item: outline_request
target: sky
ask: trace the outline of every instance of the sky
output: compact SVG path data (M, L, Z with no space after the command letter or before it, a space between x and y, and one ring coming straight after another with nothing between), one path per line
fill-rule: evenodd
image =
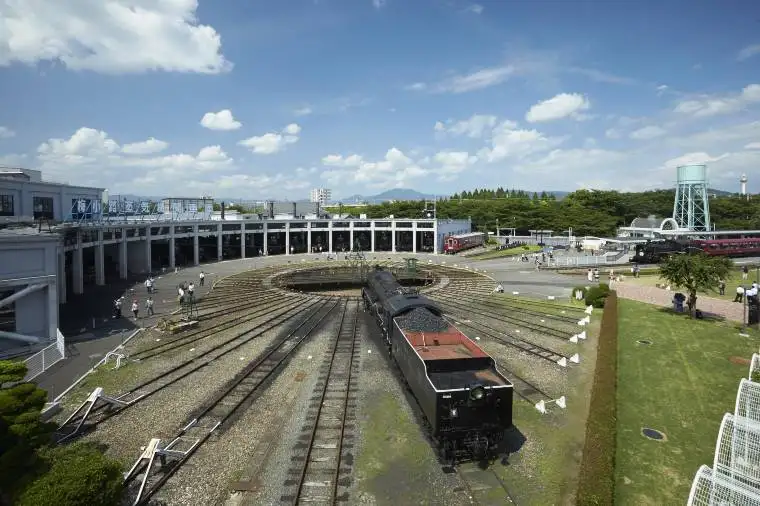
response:
M711 187L738 192L740 174L747 173L749 192L760 192L760 3L755 0L309 0L0 0L0 165L39 169L48 180L109 189L110 194L257 199L302 199L315 187L331 188L335 197L375 194L393 188L411 188L427 194L448 195L465 189L502 187L535 190L615 189L625 191L674 187L677 165L707 163Z

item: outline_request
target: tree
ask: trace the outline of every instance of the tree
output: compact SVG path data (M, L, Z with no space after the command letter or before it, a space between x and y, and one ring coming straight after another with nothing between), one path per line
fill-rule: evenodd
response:
M0 505L11 504L28 505L54 504L58 506L99 505L107 506L118 504L123 488L123 478L120 465L103 455L103 450L89 445L77 445L51 448L52 434L57 425L41 421L41 412L47 399L47 393L32 383L22 382L28 370L24 362L0 361Z
M102 448L94 444L81 442L68 446L51 448L40 451L40 460L46 471L20 494L15 504L19 506L33 506L45 504L54 504L60 506L87 506L91 505L114 506L120 504L123 491L123 470L120 464L106 457Z
M703 253L687 254L671 255L660 268L660 276L674 286L688 291L687 304L692 319L696 316L697 293L717 289L720 279L726 279L734 263L729 258L709 256Z
M0 414L0 488L4 493L0 500L4 499L8 501L10 496L23 485L25 479L32 471L37 462L35 450L49 442L56 425L40 421L40 415L47 398L47 393L32 383L22 383L28 369L23 362L0 361Z

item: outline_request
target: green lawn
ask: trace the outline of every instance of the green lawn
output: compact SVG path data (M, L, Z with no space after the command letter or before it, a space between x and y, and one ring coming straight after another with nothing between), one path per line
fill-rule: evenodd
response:
M537 252L541 250L541 247L536 245L529 245L523 246L501 250L495 250L489 251L479 254L469 256L466 258L472 259L483 260L506 257L510 257L523 254L527 254Z
M719 295L718 290L698 294L705 295L725 300L733 300L736 293L736 287L740 285L746 285L756 280L757 275L755 269L751 269L747 280L743 281L741 277L741 271L738 269L734 269L726 280L726 286L725 295ZM634 278L630 276L629 268L625 272L621 271L626 277L625 283L638 284L648 286L654 286L658 283L664 283L659 274L659 270L654 270L638 278Z
M675 315L643 303L619 299L619 319L617 405L617 441L615 505L678 505L685 504L695 472L701 464L712 465L718 430L724 413L733 412L736 393L740 379L748 375L749 364L733 364L731 357L749 360L760 344L760 334L752 330L749 338L740 336L737 328L730 324L688 319L682 315ZM647 439L640 434L643 427L650 427L665 433L667 440L662 443ZM637 345L636 340L650 340L651 346Z

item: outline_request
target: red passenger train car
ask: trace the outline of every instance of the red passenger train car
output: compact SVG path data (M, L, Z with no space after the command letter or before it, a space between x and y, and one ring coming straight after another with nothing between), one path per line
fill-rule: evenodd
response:
M731 257L752 256L760 256L760 238L738 238L726 239L704 240L692 240L689 245L700 249L710 256L727 256Z
M486 234L478 232L473 232L465 234L447 236L445 239L444 248L444 253L449 254L455 254L461 251L484 245L486 240Z

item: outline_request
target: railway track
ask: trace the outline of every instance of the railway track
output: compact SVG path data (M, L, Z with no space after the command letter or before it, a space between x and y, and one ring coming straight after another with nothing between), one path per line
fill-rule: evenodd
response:
M467 298L485 307L504 310L513 310L518 311L522 314L553 320L560 323L576 324L579 319L584 315L582 309L572 308L562 308L563 310L572 309L573 313L578 312L578 316L568 316L560 314L554 314L543 311L535 310L522 307L518 304L514 304L509 301L504 301L500 298L494 299L493 294L480 296L477 294L473 294L469 292ZM555 310L561 306L547 304L545 310L551 308Z
M337 298L314 299L315 300L294 312L282 314L273 318L265 325L261 326L254 331L244 331L220 343L209 350L203 355L184 362L128 390L115 398L126 405L116 408L103 406L66 420L57 431L60 442L68 439L78 432L80 423L86 420L87 424L86 428L91 429L118 414L164 390L252 341L266 332L274 329L300 315L306 315L299 324L298 329L326 307L332 304L337 304Z
M251 325L256 327L267 326L274 321L276 325L282 316L298 310L302 305L317 301L318 297L305 297L301 296L280 304L268 305L248 314L244 317L237 317L221 322L209 322L209 327L181 335L144 349L134 353L130 356L131 360L143 361L193 344L215 335L216 333L251 324L255 320L266 318Z
M323 303L318 310L313 312L293 330L280 339L257 359L251 363L204 408L187 425L177 432L169 446L185 453L170 467L163 468L161 473L147 474L137 493L134 505L146 505L149 501L199 448L204 443L221 427L269 381L280 371L288 360L338 306L348 303L333 299Z
M333 343L329 359L323 368L306 412L306 422L294 451L287 479L284 484L285 493L281 497L282 503L294 505L305 504L322 504L331 505L347 501L347 490L351 482L340 477L350 472L355 424L355 405L356 375L359 369L359 323L359 302L351 302L344 307L337 338Z
M468 465L464 466L457 466L455 469L462 482L469 497L471 504L479 506L501 505L508 504L516 505L517 503L503 479L493 470L492 466L482 470L479 466Z
M462 303L462 300L470 300L466 295L447 295L437 294L431 297L445 307L451 308L454 312L463 315L470 315L474 314L485 317L513 324L520 327L535 331L548 336L566 340L573 334L570 332L562 331L549 326L531 322L521 318L500 313L499 314L486 312L479 309L480 305Z

